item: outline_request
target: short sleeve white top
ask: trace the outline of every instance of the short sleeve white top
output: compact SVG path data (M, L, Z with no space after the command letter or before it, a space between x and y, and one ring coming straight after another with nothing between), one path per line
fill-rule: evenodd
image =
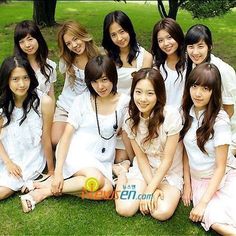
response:
M178 74L176 70L173 70L168 67L167 62L165 62L164 67L164 69L162 65L160 67L160 72L163 78L165 83L166 95L167 100L166 101L166 105L170 105L175 106L178 108L180 108L182 104L182 99L184 91L185 84L186 70L186 69L183 71L182 76Z
M217 116L215 123L213 127L214 131L214 136L209 139L205 144L205 149L207 153L203 153L197 145L197 141L196 132L199 127L200 127L203 120L205 111L199 112L199 117L197 118L194 110L194 106L190 109L190 114L193 118L192 124L190 128L186 134L183 141L189 160L190 170L193 174L197 173L199 177L210 177L213 173L215 166L215 148L218 146L228 144L228 146L231 142L231 138L230 121L228 116L225 111L221 110ZM234 166L235 164L234 156L228 151L228 165Z
M49 90L50 90L51 86L55 81L56 83L57 78L56 65L57 67L56 63L49 59L46 60L46 61L51 67L51 69L47 69L46 67L46 73L49 74L50 74L49 79L50 80L46 82L46 77L41 73L40 69L36 70L35 73L37 79L39 83L38 87L37 88L38 91L43 94L48 94Z
M119 93L123 93L129 95L130 95L130 91L132 82L132 78L131 74L136 71L137 71L142 68L143 60L145 49L141 47L139 47L140 52L138 52L137 59L136 58L137 63L136 67L119 67L117 66L118 79L117 90Z
M84 70L82 70L73 65L73 69L75 70L75 74L76 78L73 84L72 85L70 76L66 72L66 64L64 60L62 59L60 59L59 64L59 70L62 74L66 73L65 76L65 80L63 88L61 93L58 98L57 102L57 106L61 107L62 108L66 111L69 112L71 106L76 96L80 95L81 94L88 89L84 80Z

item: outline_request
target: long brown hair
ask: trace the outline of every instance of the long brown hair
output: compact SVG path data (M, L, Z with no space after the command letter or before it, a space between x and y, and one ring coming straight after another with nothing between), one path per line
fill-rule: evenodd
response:
M186 85L184 93L182 108L185 121L184 126L180 134L182 140L185 135L190 128L193 120L193 117L189 115L190 110L193 105L193 102L190 95L190 88L194 85L202 86L207 87L212 91L211 97L209 102L207 105L203 120L196 132L197 140L197 144L202 152L207 153L204 146L207 141L214 136L214 131L213 127L217 116L222 106L221 83L221 76L219 71L217 67L210 63L206 62L206 63L201 64L194 68L191 72L186 82Z
M63 59L65 61L67 69L66 71L72 79L70 82L74 83L76 76L75 77L75 72L73 68L73 64L77 54L69 50L64 41L64 35L68 33L76 37L85 42L85 49L88 60L92 58L93 57L98 55L98 49L94 42L92 37L83 26L76 22L72 21L68 21L63 24L58 33L58 45L60 53L59 52L59 57Z
M143 143L155 138L158 137L158 130L160 126L164 121L164 116L163 112L166 101L166 97L165 86L163 78L159 71L155 69L151 68L144 68L137 71L139 72L134 72L132 75L133 77L131 89L131 99L129 105L129 111L128 109L130 120L132 121L132 125L131 129L135 136L137 132L137 128L140 121L140 112L136 105L134 101L134 91L138 82L141 80L147 79L152 83L157 99L156 103L152 110L150 114L148 126L148 132L149 130L148 136L144 138Z

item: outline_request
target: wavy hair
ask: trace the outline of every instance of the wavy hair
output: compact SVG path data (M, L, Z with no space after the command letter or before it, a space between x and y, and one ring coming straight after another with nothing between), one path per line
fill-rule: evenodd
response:
M187 46L195 44L201 41L204 41L208 47L208 52L205 62L210 62L210 57L213 45L212 36L210 29L205 25L201 24L196 24L189 28L185 36L184 42L185 48L185 52L187 52ZM192 65L193 63L189 56L187 54L187 68L186 77L187 79L189 75L192 70Z
M45 76L46 79L45 84L48 82L53 71L53 68L47 63L48 53L48 47L46 42L38 26L32 21L28 20L24 20L16 25L14 32L14 54L19 54L22 58L27 58L27 54L21 49L20 44L19 42L28 35L29 35L37 40L38 44L38 49L36 52L36 61L39 65L41 73Z
M207 87L212 91L211 97L204 113L204 117L202 122L196 132L197 140L197 144L202 152L207 153L204 146L207 141L214 136L214 131L213 127L215 123L216 118L222 106L221 80L221 76L219 71L217 67L213 64L206 62L201 64L193 69L190 74L186 82L186 86L184 92L183 102L182 106L185 123L183 128L180 133L180 139L183 139L185 135L191 127L193 119L190 115L190 110L193 105L193 102L191 98L190 92L190 88L194 85L202 86Z
M120 48L116 45L113 42L111 38L109 30L111 25L115 22L120 25L123 29L125 31L129 34L130 38L129 47L130 45L130 50L128 55L127 60L130 65L132 65L133 59L134 61L137 57L139 53L139 49L138 44L136 38L136 33L135 33L133 25L130 19L124 12L120 11L113 11L105 16L103 26L103 34L102 45L107 52L109 57L113 59L118 66L122 67L123 65L123 61L122 63L119 53L120 55Z
M164 30L169 33L172 38L177 42L178 46L176 53L179 58L178 62L175 66L178 76L176 80L180 77L182 81L183 77L182 73L185 67L186 61L184 50L184 34L179 24L174 20L170 18L164 18L155 24L153 28L152 38L152 42L151 51L154 58L155 65L156 65L159 70L161 64L166 74L165 80L167 78L168 74L164 66L165 62L167 58L167 54L161 50L158 43L157 36L159 31Z
M68 74L72 79L71 83L74 84L75 78L76 80L75 72L73 68L73 64L77 55L77 54L71 51L67 46L64 41L64 35L66 34L70 34L76 37L85 42L85 51L89 61L91 58L98 55L98 49L94 42L93 38L92 37L83 26L78 23L74 21L66 21L59 30L57 35L59 51L59 57L63 59L65 62L67 67L66 71Z
M134 134L136 135L139 122L140 122L140 112L135 103L134 99L134 95L135 89L139 81L146 79L150 81L153 86L157 101L150 114L148 126L148 132L149 130L147 137L144 138L143 143L155 138L158 137L158 130L160 126L164 121L164 107L166 103L166 97L165 86L163 78L159 71L153 68L143 68L136 72L132 73L133 78L131 88L131 99L129 103L129 107L128 111L129 115L129 119L132 121L132 125L131 129Z
M10 124L11 120L11 116L15 106L14 95L9 86L9 80L14 69L19 67L25 69L30 79L30 84L29 88L27 92L27 96L24 101L22 106L23 110L23 115L21 119L20 120L19 125L21 125L27 117L27 115L30 111L32 109L39 115L38 109L39 105L39 98L37 94L36 89L38 85L38 82L34 72L28 61L23 58L21 58L18 56L13 56L6 58L3 62L0 69L0 108L2 109L2 113L5 117L6 115L7 122L2 126L5 127Z

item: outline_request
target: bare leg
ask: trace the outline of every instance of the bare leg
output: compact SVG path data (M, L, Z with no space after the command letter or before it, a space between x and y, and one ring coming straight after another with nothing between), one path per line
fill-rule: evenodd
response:
M7 198L13 194L14 194L14 191L11 189L6 187L0 186L0 200L6 199Z
M66 124L66 122L54 122L52 126L52 131L51 135L53 148L55 149L64 131Z
M123 173L118 176L118 179L116 189L116 193L118 193L118 195L116 199L115 200L116 210L119 215L129 217L134 215L139 209L140 202L137 198L138 195L143 193L146 187L146 183L144 181L137 179L130 179L128 180L125 173ZM132 191L132 189L127 190L128 185L129 186L135 186L135 187ZM126 186L126 189L123 187Z
M218 233L222 235L236 235L236 228L230 225L225 224L221 224L218 223L214 224L210 227Z
M162 190L164 194L164 198L163 200L159 198L158 199L157 209L153 212L150 214L156 219L162 221L169 219L173 214L178 204L180 197L180 191L174 186L172 186L168 184L161 184L159 188L160 189Z

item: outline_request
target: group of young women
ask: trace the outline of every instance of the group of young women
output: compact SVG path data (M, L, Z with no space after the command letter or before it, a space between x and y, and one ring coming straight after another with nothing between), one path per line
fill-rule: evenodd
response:
M234 69L211 53L213 44L210 30L207 26L199 24L191 27L185 35L177 22L169 18L163 19L156 23L153 29L151 54L138 43L132 23L128 16L122 11L113 11L104 18L102 44L104 51L100 51L85 28L76 22L68 21L61 26L58 35L58 44L60 53L59 70L64 76L64 85L55 107L54 84L57 78L56 63L48 59L48 47L38 27L31 21L23 21L17 24L14 34L14 55L4 60L0 69L0 138L0 199L4 199L21 189L21 201L24 213L32 211L36 204L51 196L66 194L81 196L83 191L106 192L106 196L112 194L115 185L119 196L115 199L116 211L123 216L133 216L139 209L143 215L149 214L157 220L168 220L173 214L181 197L185 205L189 206L192 199L194 205L189 217L193 222L201 222L206 231L212 228L221 234L236 234L236 194L233 187L236 182L236 136L235 108L236 88L236 78ZM135 186L135 191L141 198L123 199L121 195L126 186ZM87 181L91 178L95 179L97 184L95 190L86 188ZM96 200L104 200L104 195L98 194ZM42 175L46 164L48 173ZM94 199L92 194L85 197Z

